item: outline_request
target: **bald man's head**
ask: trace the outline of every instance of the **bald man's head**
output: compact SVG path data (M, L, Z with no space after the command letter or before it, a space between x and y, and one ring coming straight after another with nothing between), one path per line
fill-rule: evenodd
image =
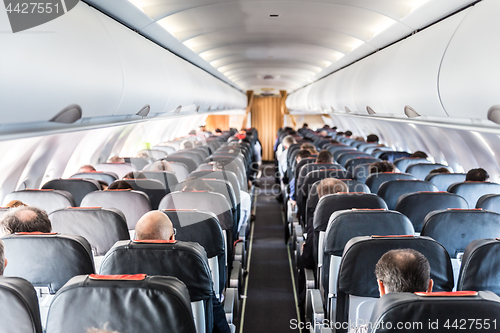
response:
M174 229L172 223L166 214L160 211L156 210L155 211L151 211L143 215L136 225L135 230L136 239L141 240L174 240Z

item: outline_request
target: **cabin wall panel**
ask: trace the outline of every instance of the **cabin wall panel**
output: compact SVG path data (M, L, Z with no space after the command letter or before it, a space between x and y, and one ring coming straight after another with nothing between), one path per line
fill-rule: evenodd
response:
M498 22L498 16L500 12L500 1L494 0L486 0L478 3L471 9L456 32L445 54L440 74L439 86L442 102L449 115L454 117L486 119L489 108L494 105L500 104L500 82L498 78L500 74L500 44L498 40L500 32L500 26Z

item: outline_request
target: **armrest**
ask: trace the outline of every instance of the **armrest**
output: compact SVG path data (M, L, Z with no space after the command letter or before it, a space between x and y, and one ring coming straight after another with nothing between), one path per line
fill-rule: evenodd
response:
M322 324L324 320L325 316L321 295L319 289L311 289L307 290L306 299L306 320L310 320L314 326Z
M306 287L306 289L314 289L315 287L315 280L314 273L312 269L307 269L307 268L303 271L305 271Z
M243 262L244 256L244 242L242 241L236 243L234 251L234 260L236 261Z
M233 288L227 288L226 290L224 304L223 303L224 310L228 324L232 324L237 317L238 301L238 293L237 289Z
M241 275L242 268L241 263L242 262L234 260L236 261L233 261L233 267L230 275L229 282L229 288L238 288L239 286L239 282L241 278L242 273Z
M299 224L295 225L294 226L294 238L298 241L302 241L304 240L303 233L303 229L301 225Z

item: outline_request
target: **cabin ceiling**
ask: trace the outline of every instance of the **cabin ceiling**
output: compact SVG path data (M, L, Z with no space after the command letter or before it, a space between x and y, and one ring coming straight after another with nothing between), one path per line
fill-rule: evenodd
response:
M279 93L280 89L291 92L320 78L428 25L477 0L314 0L290 1L284 0L266 1L244 0L117 0L112 1L86 0L87 2L216 76L242 90L253 90L258 94L264 92Z

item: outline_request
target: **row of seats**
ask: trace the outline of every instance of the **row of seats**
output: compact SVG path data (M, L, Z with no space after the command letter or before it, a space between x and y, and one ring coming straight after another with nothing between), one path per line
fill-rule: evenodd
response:
M244 255L244 233L250 220L247 208L244 212L241 199L247 191L247 175L251 162L250 147L236 142L229 144L217 139L217 144L212 155L203 147L199 147L200 152L176 152L169 155L190 159L195 162L196 168L191 170L193 175L204 180L200 183L195 179L179 183L165 182L173 187L167 195L162 196L158 205L171 220L176 230L176 241L132 241L129 233L139 218L152 208L150 202L151 196L141 191L113 190L109 191L92 190L81 198L81 207L67 207L75 204L53 205L56 198L66 198L71 204L71 194L67 191L85 191L73 185L77 183L96 184L90 178L53 181L64 188L20 191L13 193L7 200L17 199L29 204L49 210L54 234L18 234L5 236L6 257L10 260L4 275L23 277L35 286L38 293L43 327L47 322L47 332L61 332L69 327L56 315L65 305L58 307L63 293L83 284L88 285L91 280L104 284L120 280L112 287L129 283L129 279L116 278L117 275L144 274L177 277L187 288L193 320L197 332L211 332L213 324L212 307L212 297L224 300L224 308L228 322L233 323L237 315ZM114 310L89 313L96 318L85 318L88 327L101 325ZM151 299L139 301L144 303L143 311L147 311L148 307L157 306L165 312L171 305L157 304ZM113 329L124 328L113 317L110 321ZM189 320L174 331L189 331ZM233 252L233 242L241 236L239 250ZM137 330L150 328L158 331L160 326L145 324ZM212 160L225 162L214 172ZM106 304L108 291L103 291L101 303ZM159 312L153 312L145 317L155 320ZM97 301L94 296L82 302ZM104 171L90 174L102 176ZM111 292L112 299L121 299ZM142 282L141 287L153 289ZM98 271L104 277L92 275ZM150 277L143 277L142 281L150 281ZM118 302L111 307L121 308ZM209 188L196 188L201 185ZM142 180L131 180L138 183Z
M500 280L494 266L500 262L500 255L487 261L476 255L468 268L462 259L470 257L476 243L500 242L490 239L492 235L500 234L500 206L493 206L500 191L500 184L484 182L465 182L465 174L428 174L434 169L443 167L453 172L448 166L410 157L408 153L392 152L389 148L338 137L344 144L330 144L330 140L322 139L311 130L303 129L298 133L304 138L314 142L318 150L327 149L333 154L336 164L314 164L315 158L306 158L297 163L288 150L290 174L295 175L298 212L290 204L286 205L290 233L297 260L301 256L302 242L313 242L314 270L306 269L306 317L314 323L317 332L323 319L327 319L332 323L355 323L357 319L366 322L379 320L380 312L372 311L378 296L378 291L374 269L379 258L390 249L411 248L423 253L429 260L431 267L431 276L435 283L434 291L471 290L486 290L499 293ZM318 184L324 178L342 179L348 186L350 193L339 193L327 195L318 200ZM369 175L368 170L371 163L383 160L393 160L398 169L407 173L377 173ZM485 200L494 211L478 209L473 207L485 205ZM348 332L352 327L340 328L336 326L336 332ZM296 155L299 148L294 148Z

